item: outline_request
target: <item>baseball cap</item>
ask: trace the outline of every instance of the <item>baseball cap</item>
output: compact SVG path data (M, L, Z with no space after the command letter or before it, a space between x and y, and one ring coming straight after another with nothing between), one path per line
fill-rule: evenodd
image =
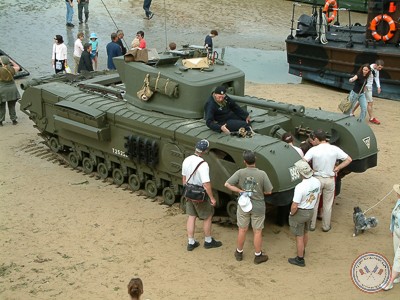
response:
M241 194L239 198L238 203L243 211L244 212L248 212L252 210L252 204L250 198L246 192L245 192Z
M203 139L199 141L196 144L196 151L198 152L202 152L206 151L209 146L209 142L205 139Z
M215 94L225 95L226 93L226 88L223 86L218 86L214 91Z
M310 166L307 162L303 160L299 160L294 164L300 174L304 176L305 178L309 178L312 177L313 173L313 171Z

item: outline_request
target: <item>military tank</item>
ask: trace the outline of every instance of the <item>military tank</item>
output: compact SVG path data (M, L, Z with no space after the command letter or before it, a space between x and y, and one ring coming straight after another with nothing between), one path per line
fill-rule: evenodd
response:
M165 204L171 205L180 199L183 208L185 203L182 193L181 167L183 160L194 152L194 146L199 139L207 139L211 146L203 158L209 163L213 192L217 201L217 213L235 220L237 197L224 187L225 181L237 170L243 167L242 153L246 149L253 150L257 156L257 167L266 171L273 185L273 194L265 198L266 202L282 208L289 208L295 185L301 180L293 164L300 159L299 154L290 146L279 139L286 132L293 132L297 144L307 139L310 132L320 128L326 132L330 142L340 147L352 157L353 162L339 173L339 179L351 172L362 172L377 165L377 141L370 127L346 115L253 97L245 96L245 74L238 68L220 61L205 69L192 69L183 67L181 57L165 56L152 63L126 62L123 57L113 58L118 72L104 71L80 75L64 74L34 79L20 85L24 92L20 103L21 109L32 120L51 150L65 156L72 168L81 168L87 173L97 172L101 178L111 177L117 186L126 182L133 191L144 189L150 198L161 194ZM203 118L205 103L214 89L221 85L225 86L230 97L250 113L254 134L246 137L236 134L226 135L209 130ZM146 78L153 93L149 99L137 96ZM282 213L280 223L287 219L287 214Z

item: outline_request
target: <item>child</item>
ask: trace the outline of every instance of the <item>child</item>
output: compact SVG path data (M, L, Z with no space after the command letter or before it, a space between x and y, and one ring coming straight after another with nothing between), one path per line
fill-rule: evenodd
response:
M98 44L99 44L96 33L91 33L90 37L90 41L89 42L92 46L92 50L90 56L92 60L95 72L96 70L97 72L98 58L98 48L99 50Z

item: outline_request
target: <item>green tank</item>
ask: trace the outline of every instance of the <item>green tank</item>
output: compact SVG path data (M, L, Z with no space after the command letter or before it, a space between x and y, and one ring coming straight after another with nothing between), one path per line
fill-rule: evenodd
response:
M252 97L244 95L245 77L242 71L231 65L219 61L208 69L189 69L182 66L182 58L167 56L161 58L154 64L125 61L123 57L113 58L118 72L104 71L75 76L67 74L35 79L20 85L24 91L21 101L21 110L29 116L52 151L63 154L73 168L81 167L86 173L97 172L101 178L112 177L116 185L127 183L133 191L144 189L151 198L161 194L166 204L172 205L177 199L183 206L181 168L183 160L193 153L196 142L201 139L207 139L210 143L209 152L203 156L209 164L213 191L217 201L217 213L235 220L237 197L224 187L225 181L237 170L243 167L242 152L247 149L253 150L257 157L257 167L266 171L273 185L273 194L265 199L267 203L282 207L277 219L281 225L285 221L295 186L301 179L293 164L301 158L294 149L280 139L285 132L292 132L297 145L306 139L312 130L321 129L325 131L331 143L340 147L352 157L353 162L338 175L338 192L340 192L340 178L351 172L362 172L377 165L377 140L369 126L345 115ZM254 135L245 137L235 134L227 135L214 132L207 127L203 118L205 103L214 89L223 84L227 89L229 96L250 113ZM146 76L154 93L147 101L140 99L137 94L142 87Z

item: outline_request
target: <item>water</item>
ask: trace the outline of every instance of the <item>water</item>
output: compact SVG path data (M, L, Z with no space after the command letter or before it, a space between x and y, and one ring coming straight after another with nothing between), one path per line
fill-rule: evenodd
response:
M11 56L29 71L33 77L53 74L51 60L53 37L57 34L62 35L68 48L68 58L70 65L73 65L73 44L79 31L84 32L86 41L91 32L96 32L100 41L99 69L106 69L106 55L105 46L110 40L110 35L118 29L124 29L126 42L129 46L138 30L143 30L149 47L162 51L173 40L178 45L189 44L202 45L205 37L212 28L218 30L219 35L213 42L217 48L227 47L226 59L245 71L247 80L258 82L294 82L290 75L286 75L288 68L286 64L285 39L290 33L293 2L280 0L254 0L250 1L238 0L204 0L200 1L164 0L153 1L152 8L155 14L152 20L145 20L141 1L133 0L105 0L91 1L89 6L90 14L88 24L78 25L76 1L73 22L76 26L72 29L65 26L66 7L64 1L32 0L0 0L0 48ZM310 12L310 7L306 5L296 8L296 20L301 13ZM264 70L274 70L273 76Z

